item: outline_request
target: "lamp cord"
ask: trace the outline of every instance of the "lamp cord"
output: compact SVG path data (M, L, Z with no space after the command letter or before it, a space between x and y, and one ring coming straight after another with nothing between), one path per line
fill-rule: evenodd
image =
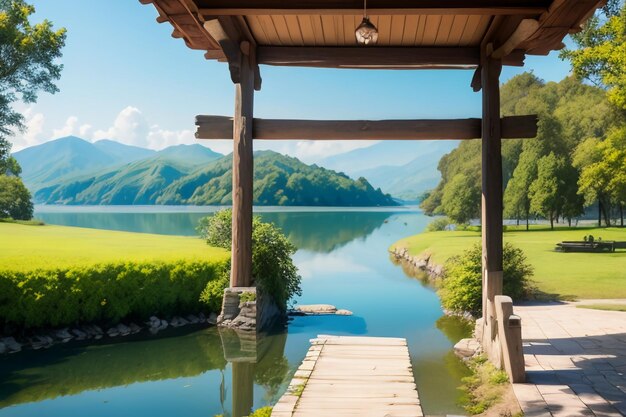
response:
M366 4L367 0L364 0L364 12L363 14L366 19L367 17L367 11Z

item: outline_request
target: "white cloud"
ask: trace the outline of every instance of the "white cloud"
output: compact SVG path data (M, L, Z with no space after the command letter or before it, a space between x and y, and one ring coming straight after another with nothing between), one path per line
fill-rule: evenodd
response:
M118 113L110 127L97 129L88 123L82 123L76 115L69 116L61 128L53 129L51 135L47 138L54 139L72 135L93 141L103 139L115 140L126 144L159 150L172 145L201 143L215 151L225 154L231 153L233 149L232 140L221 140L199 141L195 138L193 129L172 130L164 128L157 124L152 124L143 112L136 107L128 106ZM254 143L255 150L263 150L268 149L296 157L307 163L316 163L329 156L372 145L377 141L310 141L259 140ZM24 112L28 129L27 133L15 139L15 148L18 149L42 143L44 115L40 113L33 114L32 108L28 108Z
M13 147L12 151L15 152L27 147L36 145L45 142L42 135L45 118L43 114L34 112L32 107L27 107L22 113L25 119L25 126L26 130L22 133L18 132L11 140Z
M112 126L105 130L96 130L93 136L94 140L105 139L112 139L126 144L145 147L149 147L148 136L150 131L150 127L146 119L140 110L135 107L128 106L117 115Z

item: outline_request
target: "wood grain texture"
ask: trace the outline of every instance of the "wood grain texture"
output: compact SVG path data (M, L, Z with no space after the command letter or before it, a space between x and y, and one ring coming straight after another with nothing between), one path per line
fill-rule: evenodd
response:
M267 140L384 140L478 139L482 136L481 119L388 120L375 121L363 120L322 120L254 119L252 135L254 139ZM233 119L225 116L196 116L196 123L198 129L196 135L197 139L228 139L232 131ZM504 117L501 121L502 138L535 138L537 130L537 117L533 115Z
M232 207L232 237L231 268L230 287L247 287L252 286L252 218L253 194L253 110L254 88L254 71L248 59L243 59L240 71L241 81L235 85L235 115L231 124L231 129L233 140Z
M412 367L405 339L395 338L328 336L321 335L311 341L312 345L285 393L272 410L272 417L295 417L400 416L418 417L423 415L412 371Z

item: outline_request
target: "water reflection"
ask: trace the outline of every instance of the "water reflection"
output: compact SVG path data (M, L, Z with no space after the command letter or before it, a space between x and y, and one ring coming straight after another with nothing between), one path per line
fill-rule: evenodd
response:
M320 253L328 253L356 239L366 237L379 227L394 214L391 212L374 211L370 212L267 212L257 213L266 221L273 222L282 229L297 248ZM165 212L139 213L133 212L127 213L106 212L102 213L86 212L54 212L36 211L36 217L50 224L124 231L173 235L196 235L196 228L200 219L212 213L187 212L169 213Z
M16 415L34 415L33 410L10 407L19 404L30 403L35 406L60 397L88 395L90 391L106 392L115 387L123 387L131 392L145 384L159 381L172 390L179 386L181 380L202 375L219 374L220 384L206 384L199 392L219 387L219 392L212 392L209 397L220 401L207 403L200 398L191 399L203 403L210 415L221 414L234 417L248 416L255 402L254 395L256 385L265 393L260 400L264 404L274 402L278 399L282 386L288 384L290 377L290 366L283 353L287 335L285 331L276 331L263 337L257 337L226 330L212 328L200 331L173 329L166 336L156 339L150 336L132 337L118 343L64 346L52 348L46 351L30 352L2 357L0 361L0 408L9 415L14 410ZM90 409L93 415L106 414L108 400L92 403ZM52 406L45 409L42 415L53 416L56 409ZM75 409L76 415L85 415L83 410Z

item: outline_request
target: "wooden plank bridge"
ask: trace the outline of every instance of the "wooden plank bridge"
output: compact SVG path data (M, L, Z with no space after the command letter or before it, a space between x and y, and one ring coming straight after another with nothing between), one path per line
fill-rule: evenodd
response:
M414 417L423 416L413 375L406 339L396 338L330 336L319 336L311 341L312 345L284 395L273 408L272 417L382 417Z

